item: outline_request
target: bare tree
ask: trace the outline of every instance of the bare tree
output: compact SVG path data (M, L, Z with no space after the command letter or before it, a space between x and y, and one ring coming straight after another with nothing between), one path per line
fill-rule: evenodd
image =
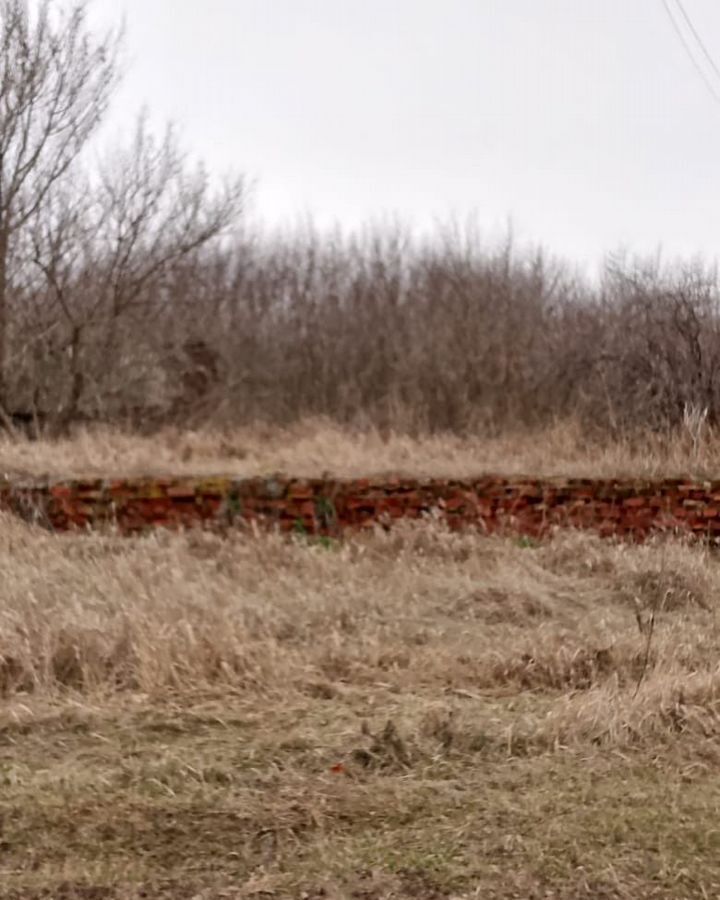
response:
M103 163L95 177L80 169L54 185L29 226L31 261L44 280L45 314L53 317L60 345L51 386L54 397L44 397L44 406L61 425L76 419L88 391L94 396L96 411L106 415L133 404L133 393L146 397L149 371L162 369L160 357L169 344L167 308L172 305L172 319L183 318L180 340L196 350L202 332L207 331L209 310L195 310L196 327L167 294L178 266L194 260L238 221L245 195L243 179L230 180L215 190L201 168L191 169L170 128L159 142L149 132L142 116L129 147L115 149ZM184 365L193 369L194 387L217 375L204 356L201 367L191 352ZM191 374L183 369L176 374L180 388Z
M112 32L97 38L88 27L86 0L77 0L63 9L48 0L41 0L35 7L27 0L0 0L0 403L6 404L8 354L9 296L23 231L46 201L49 192L66 174L101 121L118 78L119 33Z

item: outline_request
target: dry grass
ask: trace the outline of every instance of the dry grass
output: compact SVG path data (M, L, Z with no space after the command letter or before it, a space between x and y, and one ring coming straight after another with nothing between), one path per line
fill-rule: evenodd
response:
M85 898L194 897L419 898L480 897L713 897L720 888L720 792L714 772L720 762L720 634L717 621L720 563L710 550L667 541L634 547L569 533L543 545L446 532L438 527L404 527L331 545L300 538L160 534L133 541L98 535L58 538L6 519L0 520L2 703L0 711L0 896Z
M0 437L0 474L63 477L74 475L231 474L239 477L281 472L296 476L318 476L326 472L347 478L392 473L414 476L460 477L489 472L505 474L577 476L615 476L706 475L716 477L720 471L720 436L708 428L695 435L686 430L668 437L649 433L631 438L600 441L591 438L570 421L545 430L505 435L500 437L441 435L414 438L403 434L343 428L327 421L309 420L288 429L265 425L224 431L181 431L170 428L150 437L104 429L79 430L72 438L35 441Z

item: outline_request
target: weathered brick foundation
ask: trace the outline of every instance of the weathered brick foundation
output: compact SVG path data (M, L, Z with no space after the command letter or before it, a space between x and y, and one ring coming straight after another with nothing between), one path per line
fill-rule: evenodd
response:
M113 525L122 533L137 533L153 527L199 526L224 527L245 522L320 535L338 535L346 529L390 524L399 518L420 519L428 515L440 516L454 529L474 524L492 533L503 529L520 535L539 536L558 525L592 529L601 534L642 538L657 530L678 531L720 540L720 481L699 481L678 479L648 480L539 479L486 476L468 480L386 478L353 480L269 478L189 478L106 479L0 485L0 507L59 532Z

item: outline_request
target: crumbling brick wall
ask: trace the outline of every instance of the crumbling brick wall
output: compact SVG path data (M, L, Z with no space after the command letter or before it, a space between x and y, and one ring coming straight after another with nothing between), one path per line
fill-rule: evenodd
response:
M601 534L642 538L657 530L678 531L720 539L720 481L589 479L545 479L485 476L465 480L392 478L341 480L274 477L245 479L219 478L183 478L105 479L26 483L8 482L0 486L0 506L54 530L87 529L112 524L123 533L137 533L152 527L203 526L218 527L251 522L288 531L335 536L347 529L389 525L399 518L442 517L452 529L474 525L489 532L506 531L523 535L540 536L556 526L586 527Z

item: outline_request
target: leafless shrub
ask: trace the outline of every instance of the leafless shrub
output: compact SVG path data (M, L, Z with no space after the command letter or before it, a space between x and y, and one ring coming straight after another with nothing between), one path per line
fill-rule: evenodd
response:
M41 276L24 296L18 328L19 362L12 376L20 408L71 422L86 417L129 422L239 425L259 421L283 425L320 415L340 423L420 433L441 432L497 434L550 426L574 418L596 437L677 431L696 461L720 417L720 330L716 274L699 268L672 271L613 265L595 290L540 253L516 251L510 241L487 249L470 233L421 241L399 228L356 235L322 235L312 230L270 238L243 233L229 242L221 238L237 219L243 200L242 182L215 196L201 178L189 185L172 139L155 146L140 128L134 147L119 169L107 172L97 191L53 192L31 230L34 267Z
M289 424L312 416L389 431L498 435L576 420L589 433L632 441L634 435L678 433L696 462L720 421L720 301L717 272L699 264L673 267L611 259L599 285L588 284L540 251L519 249L510 237L497 246L484 245L475 228L448 228L422 240L400 226L369 228L354 234L307 229L267 236L240 226L246 191L242 178L217 189L202 169L190 167L171 130L157 141L141 117L129 146L113 149L97 170L80 153L104 114L117 81L117 35L95 38L87 29L85 4L78 0L63 10L42 1L33 16L25 0L1 0L0 5L0 373L0 418L6 429L25 422L33 432L99 420L148 429L167 424Z

